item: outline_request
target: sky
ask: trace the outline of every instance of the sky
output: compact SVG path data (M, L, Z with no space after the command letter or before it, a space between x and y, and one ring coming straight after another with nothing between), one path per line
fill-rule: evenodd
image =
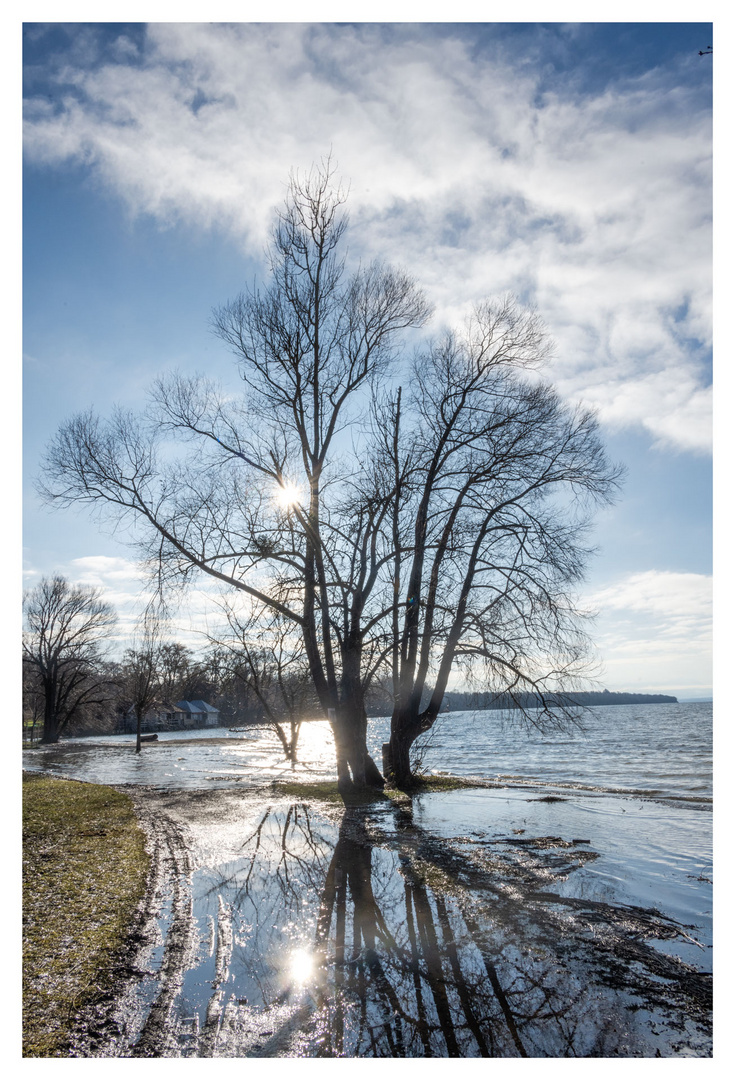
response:
M707 23L325 23L26 23L24 30L23 296L24 586L31 587L51 572L101 587L122 614L121 635L130 632L140 603L140 580L131 550L80 512L44 508L33 487L46 441L64 419L91 406L104 415L115 403L140 410L153 377L167 370L198 371L236 386L232 357L207 328L211 310L265 274L264 248L291 169L307 169L330 151L350 189L349 257L393 262L414 274L436 309L430 330L460 323L475 302L509 292L537 308L557 346L545 373L566 399L597 407L608 454L628 469L620 502L597 516L593 561L580 600L599 612L594 633L606 689L711 696L712 518L712 226L711 123L712 57L698 54L713 42ZM194 645L207 598L197 593L173 630Z

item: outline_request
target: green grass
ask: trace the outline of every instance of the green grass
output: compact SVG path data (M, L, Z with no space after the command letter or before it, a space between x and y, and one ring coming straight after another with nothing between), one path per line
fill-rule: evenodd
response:
M296 799L316 799L343 804L343 800L338 790L336 781L321 781L310 782L288 781L273 781L271 787L275 792Z
M130 798L107 787L23 774L23 1056L54 1057L68 1056L79 1011L94 1002L109 984L129 932L136 909L145 892L148 858Z
M372 791L364 797L355 797L355 801L363 802L380 801L405 802L410 795L431 792L455 790L459 788L478 786L475 782L452 776L433 776L417 776L413 785L405 790L387 786L382 792L378 790ZM271 786L279 793L297 799L307 799L312 798L344 805L345 801L339 793L336 781L274 781Z

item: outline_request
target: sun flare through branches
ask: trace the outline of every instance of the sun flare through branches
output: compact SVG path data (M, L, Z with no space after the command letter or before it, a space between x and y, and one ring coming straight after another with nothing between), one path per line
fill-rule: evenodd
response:
M283 481L276 492L276 500L279 506L284 509L289 509L300 501L300 488L293 482Z

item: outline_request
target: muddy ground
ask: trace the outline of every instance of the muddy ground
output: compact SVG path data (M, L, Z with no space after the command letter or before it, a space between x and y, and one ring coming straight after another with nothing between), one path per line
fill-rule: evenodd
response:
M681 957L699 944L696 927L683 925L659 911L605 899L568 887L599 855L584 837L529 834L522 829L503 836L466 832L443 839L420 827L411 802L344 808L313 800L295 801L268 790L159 791L126 784L148 837L153 867L149 891L113 992L88 1019L75 1047L77 1055L123 1057L420 1057L711 1056L711 975ZM452 793L436 793L428 798L449 799Z

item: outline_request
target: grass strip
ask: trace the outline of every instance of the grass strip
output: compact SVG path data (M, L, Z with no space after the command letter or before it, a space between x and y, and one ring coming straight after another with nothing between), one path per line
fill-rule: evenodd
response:
M130 798L108 787L23 773L23 1056L28 1057L69 1057L75 1027L83 1009L91 1005L109 988L137 907L144 894L149 861L144 846L144 836L138 825Z
M404 790L387 786L383 791L375 790L361 796L355 796L354 801L362 803L382 801L405 802L409 796L431 792L455 790L459 788L470 788L478 786L478 782L448 775L427 775L416 777L411 787ZM296 798L314 798L343 805L353 799L345 800L339 793L337 781L300 781L278 780L271 783L271 787L280 794Z

